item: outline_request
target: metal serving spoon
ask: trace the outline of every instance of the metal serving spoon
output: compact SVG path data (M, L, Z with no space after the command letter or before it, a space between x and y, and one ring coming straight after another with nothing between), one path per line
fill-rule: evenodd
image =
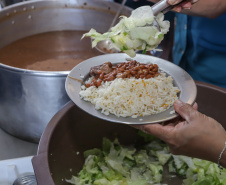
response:
M172 5L168 4L167 0L162 0L152 6L152 10L154 15L156 16L159 12L161 12L165 13L177 6L184 2L186 0L184 0L179 3L175 5ZM111 47L112 42L109 40L103 40L105 41L100 41L95 48L99 51L103 53L118 53L118 50L115 49ZM114 25L126 2L126 0L123 0L121 7L116 14L109 29L110 30ZM160 31L160 27L157 21L155 20L154 19L153 25L156 26Z

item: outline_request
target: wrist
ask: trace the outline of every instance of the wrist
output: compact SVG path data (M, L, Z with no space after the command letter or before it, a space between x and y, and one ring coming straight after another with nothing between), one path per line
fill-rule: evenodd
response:
M224 146L222 149L221 153L219 154L218 163L219 168L221 166L225 168L226 168L226 140Z
M208 151L205 151L209 154L205 156L207 157L206 159L213 162L217 164L219 163L222 166L226 167L226 150L224 150L225 146L226 138L226 132L224 131L222 132L218 132L218 136L217 138L211 137L208 138L209 147ZM216 135L215 133L214 135Z

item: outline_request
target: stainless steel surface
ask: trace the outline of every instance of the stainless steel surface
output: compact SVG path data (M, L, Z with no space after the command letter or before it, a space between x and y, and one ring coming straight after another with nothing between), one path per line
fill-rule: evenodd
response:
M65 80L69 71L49 72L27 70L13 67L0 63L0 128L17 137L34 142L38 142L47 124L52 117L69 99L65 91ZM119 9L119 4L108 1L96 0L77 0L71 1L63 0L59 1L53 0L39 0L24 2L9 6L0 11L0 48L5 46L18 39L37 34L51 31L70 30L90 30L92 27L101 32L106 31L115 13ZM123 11L124 15L130 15L131 9L125 7Z
M114 17L111 23L109 30L112 29L110 28L114 26L116 22L119 17L119 16L121 13L124 7L126 2L127 2L127 0L123 0L120 7L119 8Z
M96 46L95 45L95 49L96 49L100 52L105 54L110 53L117 53L120 51L116 49L117 48L112 47L112 41L108 40L106 40L98 42Z
M117 50L116 49L111 47L112 42L109 40L106 40L98 42L95 48L99 51L103 53L106 53L106 49L107 51L107 53L117 53L119 51ZM127 0L123 0L120 7L116 13L113 19L109 29L108 31L110 31L111 28L115 25L116 21L119 17L119 16L122 11Z
M0 0L0 10L5 7L5 1L4 0Z
M14 181L13 185L37 185L37 184L36 180L35 175L25 175L27 176L22 176L18 178Z
M81 89L81 82L67 77L66 82L66 89L67 93L73 102L79 107L88 113L99 118L109 121L114 122L128 124L141 124L156 123L166 121L177 117L177 113L171 114L170 113L174 108L172 107L165 111L161 113L153 115L135 118L128 117L126 118L121 117L117 117L111 114L107 116L103 114L99 111L95 109L94 105L89 102L85 101L80 98L79 93ZM194 81L187 72L186 72L181 68L174 64L165 60L151 56L139 54L133 59L139 62L144 63L149 63L149 62L157 64L161 70L165 72L169 75L174 79L174 85L178 87L180 90L179 98L183 101L189 104L193 104L195 101L197 93L197 89ZM89 71L92 66L100 65L108 61L114 64L125 62L128 56L125 54L119 53L117 54L110 54L94 57L83 62L79 64L74 68L72 70L69 74L71 77L85 81L89 78Z
M186 1L187 0L183 0L175 5L171 5L166 1L168 0L162 0L158 2L152 6L152 10L154 15L156 15L160 12L166 13L167 12L173 9L174 7L179 5Z
M0 130L0 161L3 160L11 159L15 158L19 158L28 156L32 156L36 154L37 153L38 145L38 144L30 142L25 141L18 138L7 133L1 129Z

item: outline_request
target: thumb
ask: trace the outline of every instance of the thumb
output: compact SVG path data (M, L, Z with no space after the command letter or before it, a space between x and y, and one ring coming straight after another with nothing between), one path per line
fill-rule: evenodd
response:
M164 126L160 124L156 123L157 124L153 124L139 125L133 125L133 127L134 127L141 130L142 131L148 134L150 134L157 137L162 140L165 141L167 141L166 138L168 135L170 131L168 127L169 126Z
M185 103L178 99L178 101L177 99L174 103L174 108L177 113L180 114L181 117L185 119L185 120L189 122L194 119L194 118L197 114L199 112L190 105Z
M168 0L168 3L171 5L175 5L182 1L183 0Z

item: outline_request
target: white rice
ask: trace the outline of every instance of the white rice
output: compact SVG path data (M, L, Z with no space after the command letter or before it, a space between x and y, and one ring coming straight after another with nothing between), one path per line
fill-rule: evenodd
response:
M174 101L178 98L177 94L180 90L178 88L173 86L173 80L171 76L168 76L164 73L160 73L160 75L154 78L146 79L124 78L126 79L117 78L113 81L102 83L102 85L97 88L94 86L87 88L83 85L80 94L81 98L85 100L90 102L95 105L95 109L99 110L106 115L113 114L119 117L124 117L131 116L132 118L136 118L139 116L144 116L159 113L164 111L173 105Z

